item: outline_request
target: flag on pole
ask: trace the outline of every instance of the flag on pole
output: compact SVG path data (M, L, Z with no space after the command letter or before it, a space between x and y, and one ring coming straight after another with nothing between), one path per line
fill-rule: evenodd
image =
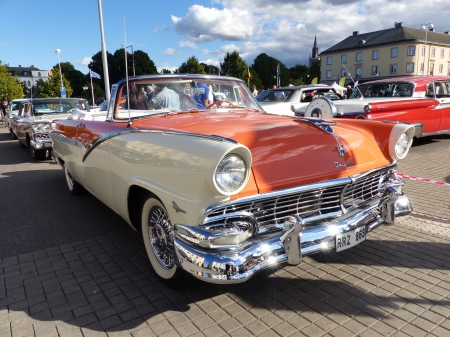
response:
M94 73L91 69L90 71L90 76L93 78L101 79L101 76L95 72Z
M251 77L251 74L249 70L249 65L248 68L248 79L252 78Z

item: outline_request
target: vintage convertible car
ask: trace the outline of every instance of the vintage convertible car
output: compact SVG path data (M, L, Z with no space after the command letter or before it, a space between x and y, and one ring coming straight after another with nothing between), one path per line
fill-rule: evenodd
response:
M150 262L159 277L172 286L180 285L189 274L208 282L224 283L243 282L263 268L281 263L300 264L302 256L328 250L342 251L362 242L368 232L383 224L393 224L395 217L408 214L413 210L409 200L402 190L404 181L396 175L396 161L405 157L411 145L415 127L403 123L345 120L325 120L274 115L263 111L242 80L221 76L176 74L172 75L150 75L131 77L129 81L122 80L111 94L106 121L66 119L54 121L51 135L55 160L63 167L68 188L72 194L80 194L86 189L115 211L135 229L141 231ZM226 100L199 109L198 102L204 102L206 84L228 94ZM150 85L161 90L148 106L139 105L139 87Z
M88 103L85 99L75 98L37 98L23 100L20 104L17 115L12 116L11 123L11 131L14 139L18 139L21 147L29 147L33 159L40 160L50 156L50 152L52 148L52 144L49 135L52 120L67 118L71 115L74 110L90 111Z
M307 106L296 111L296 116L327 118L335 117L356 119L389 120L405 122L415 125L415 137L418 137L450 132L450 77L426 76L411 76L409 77L400 77L367 82L358 86L353 92L352 99L332 102L326 99L315 99Z
M288 115L293 116L295 111L296 110L308 105L314 98L321 97L326 97L332 100L340 100L342 97L333 87L322 84L318 84L316 85L310 85L294 86L279 88L275 88L264 91L259 94L256 99L265 111L270 113Z

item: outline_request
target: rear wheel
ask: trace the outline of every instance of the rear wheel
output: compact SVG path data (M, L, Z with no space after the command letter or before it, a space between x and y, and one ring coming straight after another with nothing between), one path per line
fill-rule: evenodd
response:
M40 160L44 159L46 154L46 150L38 150L34 148L30 145L30 149L31 155L34 160Z
M80 195L85 193L85 190L81 184L74 180L69 170L68 169L67 164L64 164L65 176L68 188L72 195Z
M187 281L189 276L175 264L175 256L174 235L173 228L166 211L161 202L155 198L151 197L147 197L143 202L142 211L142 231L144 244L151 264L158 277L165 283L171 287L177 288L184 285Z

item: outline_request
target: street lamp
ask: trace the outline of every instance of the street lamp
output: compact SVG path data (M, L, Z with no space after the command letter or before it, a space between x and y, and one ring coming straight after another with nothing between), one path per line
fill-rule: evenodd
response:
M87 101L87 90L90 88L87 86L83 86L82 88L85 92L85 97Z
M424 67L422 70L422 75L424 75L424 68L427 67L427 76L428 74L428 68L426 58L426 53L427 35L428 29L433 28L434 28L434 25L432 23L429 23L425 24L421 24L422 27L421 28L425 30L425 36L424 53Z
M58 61L60 73L61 87L62 89L63 87L62 73L61 69L60 58L59 53L60 55L61 51L58 47L55 52L58 56Z

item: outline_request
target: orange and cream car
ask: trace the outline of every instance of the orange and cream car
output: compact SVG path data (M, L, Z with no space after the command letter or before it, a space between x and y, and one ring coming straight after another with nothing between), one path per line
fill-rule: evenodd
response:
M51 133L55 160L63 167L69 190L75 195L87 190L120 215L135 229L141 231L149 259L158 276L172 286L180 285L188 274L208 282L229 283L245 281L261 269L276 264L299 264L303 256L326 250L343 251L365 240L366 234L383 224L393 224L395 217L409 214L413 210L408 197L402 193L403 182L396 174L396 161L405 157L410 147L415 128L407 124L371 121L309 119L269 114L263 111L242 80L220 76L175 74L140 76L121 81L111 94L106 121L68 119L54 121ZM227 99L210 104L206 87L225 94ZM139 96L139 88L150 86L155 88L151 97Z

